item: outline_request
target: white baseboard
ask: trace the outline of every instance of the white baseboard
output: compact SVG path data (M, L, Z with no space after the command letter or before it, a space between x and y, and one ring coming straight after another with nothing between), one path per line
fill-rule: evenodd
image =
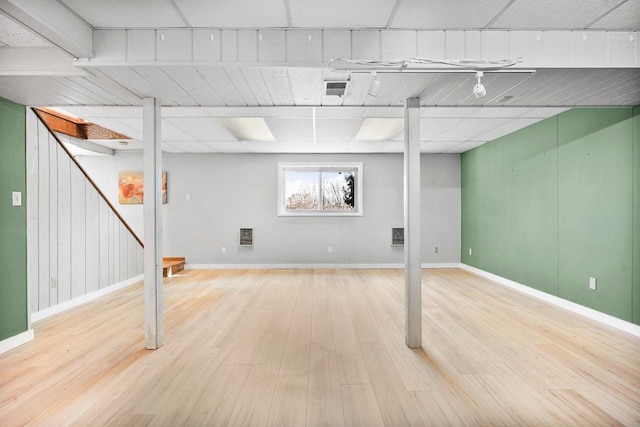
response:
M311 263L309 264L186 264L184 268L188 270L203 269L292 269L403 269L405 264L399 263L367 264L345 264ZM461 263L423 263L420 267L425 269L436 268L460 268Z
M498 283L502 285L532 296L550 303L604 324L626 332L635 336L640 337L640 326L609 315L564 299L538 290L522 284L465 264L461 264L461 268L465 270Z
M82 296L31 314L31 321L35 322L78 306L124 288L143 280L144 276L142 274L126 280Z
M397 264L393 263L385 264L339 264L319 263L301 264L295 263L297 264L186 264L185 269L193 270L194 269L395 269L404 268L403 264Z
M34 330L30 329L26 331L14 336L5 339L0 342L0 354L4 353L28 342L34 339Z
M460 263L422 263L421 268L426 269L448 269L461 268L462 264Z

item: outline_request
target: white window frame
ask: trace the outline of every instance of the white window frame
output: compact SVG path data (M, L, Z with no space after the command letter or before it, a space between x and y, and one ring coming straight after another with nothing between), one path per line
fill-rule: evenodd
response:
M278 162L278 184L277 215L280 216L324 217L329 216L363 216L363 162ZM320 200L318 210L286 210L286 192L285 171L288 170L327 171L336 170L345 170L351 169L356 171L355 182L355 192L354 209L351 211L320 210L322 195L322 186L319 182Z

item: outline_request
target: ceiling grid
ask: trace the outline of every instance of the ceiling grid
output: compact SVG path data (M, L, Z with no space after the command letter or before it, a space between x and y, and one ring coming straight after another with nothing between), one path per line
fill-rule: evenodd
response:
M180 152L401 152L403 133L398 127L405 99L419 96L421 103L422 152L462 152L575 106L640 105L640 0L488 0L476 3L465 0L256 0L137 0L133 2L106 2L98 0L52 0L42 11L18 14L0 9L0 96L28 105L55 106L66 112L91 115L91 121L134 138L126 147L114 146L116 150L141 148L141 98L156 97L163 103L164 150ZM473 72L376 73L381 86L371 91L373 76L369 70L330 70L326 63L333 58L381 60L400 59L418 55L435 59L510 59L525 56L518 73L486 73L481 79L487 90L486 98L475 98L471 90L477 79ZM324 95L325 80L349 80L345 96ZM63 19L49 30L37 22L39 16L59 16ZM99 53L90 60L80 53L90 41ZM32 60L52 56L58 68ZM251 132L251 125L271 132L260 141L260 132ZM235 130L240 139L222 121L247 128ZM313 145L313 110L315 114L317 144ZM82 39L89 31L94 41ZM74 28L66 28L64 22L73 22ZM8 67L23 60L24 66Z

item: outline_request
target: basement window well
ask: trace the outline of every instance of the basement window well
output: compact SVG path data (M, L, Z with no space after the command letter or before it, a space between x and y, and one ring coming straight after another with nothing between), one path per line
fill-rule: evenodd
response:
M341 162L321 163L282 163L278 164L278 216L363 216L362 195L362 163L345 163Z

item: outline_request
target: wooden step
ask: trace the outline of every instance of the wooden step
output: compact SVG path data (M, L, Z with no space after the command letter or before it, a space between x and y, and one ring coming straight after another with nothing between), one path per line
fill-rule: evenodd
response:
M184 270L185 261L185 257L163 257L163 277L169 277L180 271Z

